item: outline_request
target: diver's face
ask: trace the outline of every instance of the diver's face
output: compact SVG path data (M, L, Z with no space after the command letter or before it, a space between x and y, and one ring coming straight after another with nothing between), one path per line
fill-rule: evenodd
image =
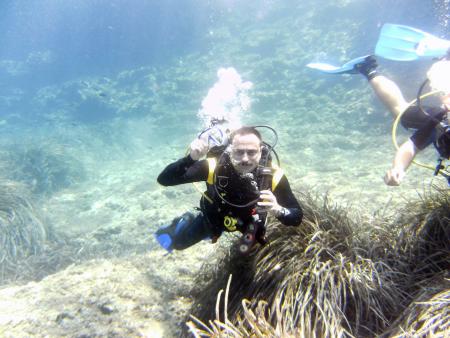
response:
M436 91L441 93L445 93L441 97L442 104L450 111L450 60L441 60L434 63L431 67L427 73L428 80L432 91Z
M231 162L235 170L240 174L245 174L253 171L258 165L261 158L261 146L260 141L256 135L252 134L246 134L244 135L238 135L234 136L231 146Z

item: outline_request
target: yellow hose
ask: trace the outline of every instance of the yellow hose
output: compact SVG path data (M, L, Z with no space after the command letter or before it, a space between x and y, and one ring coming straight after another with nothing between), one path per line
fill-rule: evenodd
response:
M399 146L397 142L397 135L398 125L404 112L415 103L416 103L417 99L417 98L413 100L412 100L402 112L398 115L394 121L392 131L392 141L397 151L399 148ZM421 163L417 161L414 160L411 162L421 167L429 169L434 171L437 169L434 166ZM432 91L423 95L419 98L422 99L434 95L440 92L441 91ZM446 169L442 170L447 172L447 170Z

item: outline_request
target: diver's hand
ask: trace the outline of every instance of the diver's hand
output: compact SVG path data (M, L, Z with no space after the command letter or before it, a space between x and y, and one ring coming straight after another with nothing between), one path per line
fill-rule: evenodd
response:
M208 144L205 140L198 138L197 138L191 143L190 148L190 156L193 160L197 161L198 160L207 154L208 150Z
M394 167L387 171L387 172L384 177L384 181L387 185L392 186L399 186L405 175L405 171L401 169Z
M260 192L260 201L257 203L259 211L268 212L274 215L274 216L278 216L281 212L283 208L279 205L275 196L270 190L264 190Z

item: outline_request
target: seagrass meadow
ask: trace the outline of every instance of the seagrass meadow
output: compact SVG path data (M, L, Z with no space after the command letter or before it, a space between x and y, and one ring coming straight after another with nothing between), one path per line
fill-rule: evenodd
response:
M446 337L450 331L450 308L449 271L450 265L449 194L446 190L434 192L419 202L407 204L404 211L407 217L387 221L375 220L368 224L348 217L347 210L331 204L327 199L319 200L303 195L300 199L305 207L305 218L301 228L285 229L273 223L268 237L271 243L243 260L236 251L223 251L220 263L207 270L208 274L199 278L193 303L191 318L187 325L190 333L197 337L430 337Z
M383 23L410 25L445 39L450 39L450 3L446 0L218 0L214 1L186 0L143 1L135 0L0 1L0 337L406 337L448 337L450 329L450 198L446 177L433 175L437 155L430 145L415 158L432 169L411 165L400 187L385 186L383 177L393 162L392 117L360 74L326 74L307 67L309 63L343 64L356 57L373 54ZM228 114L244 125L268 125L277 132L276 151L289 184L304 210L304 219L300 227L286 227L270 217L267 227L268 243L243 256L236 249L241 233L224 233L214 245L207 239L185 250L168 253L155 241L155 232L187 211L198 212L200 193L190 184L168 187L157 184L158 174L169 164L186 155L189 146L219 113ZM407 101L414 99L434 59L399 62L377 57L378 72L397 83ZM399 145L413 133L400 127L394 135ZM272 143L276 136L261 127L263 139ZM425 106L438 104L437 96L422 99Z

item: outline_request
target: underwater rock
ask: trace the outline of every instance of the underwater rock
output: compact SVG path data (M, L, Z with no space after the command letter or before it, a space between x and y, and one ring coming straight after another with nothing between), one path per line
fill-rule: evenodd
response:
M32 282L22 286L14 286L0 290L0 335L22 337L31 335L40 337L49 336L55 337L70 336L141 336L164 337L173 335L168 325L161 321L160 311L165 309L153 306L163 302L160 292L154 289L143 271L139 271L135 265L139 261L143 262L141 257L133 259L109 261L94 261L77 266L72 266L54 275L47 277L39 283Z

